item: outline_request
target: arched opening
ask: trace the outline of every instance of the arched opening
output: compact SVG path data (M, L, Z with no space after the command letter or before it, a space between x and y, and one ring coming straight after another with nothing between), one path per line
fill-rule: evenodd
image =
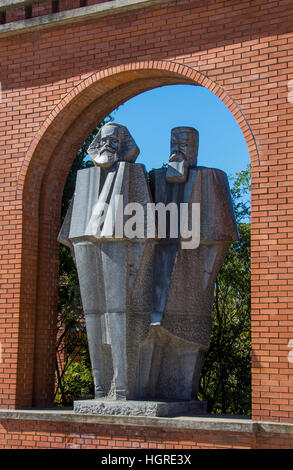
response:
M198 165L223 169L230 177L230 182L241 240L234 243L227 256L216 283L214 309L214 324L212 330L210 350L205 356L200 384L199 397L208 402L208 408L210 412L241 415L250 413L250 233L249 218L250 208L250 180L249 155L245 140L235 119L222 101L206 88L192 85L170 85L142 93L126 102L111 114L113 120L126 126L131 132L141 151L136 163L143 163L148 171L167 164L170 150L170 132L173 127L183 125L195 127L199 132ZM78 276L68 248L61 246L60 283L60 298L58 324L57 373L58 381L56 402L60 405L72 405L73 399L82 399L93 396L93 385L84 319L78 285ZM93 134L84 144L70 172L63 195L64 215L74 191L76 170L93 164L86 151L93 138Z
M238 107L222 88L189 67L164 61L157 63L151 62L133 64L108 70L90 77L79 85L67 95L51 114L39 131L27 154L19 179L16 198L23 203L23 251L22 274L19 352L16 406L49 406L52 402L54 383L56 325L57 298L56 293L57 285L59 248L56 240L60 225L60 211L63 188L69 169L78 150L97 123L101 121L114 109L135 95L154 88L174 84L199 84L208 88L222 99L239 123L247 143L252 161L259 159L253 136L245 119Z
M205 355L199 389L199 398L208 402L209 412L221 414L251 415L251 388L250 281L250 158L246 142L235 118L222 101L205 87L186 85L173 85L146 92L130 100L118 109L114 116L116 121L125 124L130 130L143 150L137 161L143 162L149 171L167 163L170 150L170 130L179 125L195 127L199 132L198 165L217 168L225 171L229 179L239 233L239 241L232 244L217 278L213 311L213 323L209 350Z

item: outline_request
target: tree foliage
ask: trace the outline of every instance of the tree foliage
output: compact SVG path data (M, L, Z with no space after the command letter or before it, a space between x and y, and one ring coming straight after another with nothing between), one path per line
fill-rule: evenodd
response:
M227 414L249 415L251 411L251 380L250 376L251 366L250 308L250 225L249 221L250 211L250 166L230 178L232 198L239 232L239 240L232 244L216 280L215 291L215 299L213 309L214 319L211 336L210 348L205 357L201 377L199 398L207 401L209 412Z

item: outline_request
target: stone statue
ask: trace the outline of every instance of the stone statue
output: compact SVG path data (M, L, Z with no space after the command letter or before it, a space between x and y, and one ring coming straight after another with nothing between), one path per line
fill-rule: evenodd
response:
M215 279L231 243L238 236L227 178L221 170L206 168L197 166L198 132L191 127L177 127L171 131L171 154L168 167L152 171L148 180L144 165L135 163L139 150L126 127L114 123L109 123L101 128L88 151L96 166L78 172L74 196L57 239L70 248L76 263L86 324L95 390L95 400L75 402L75 412L170 415L195 410L183 404L195 402L203 356L209 345L214 285ZM175 235L171 214L166 223L166 235L160 229L160 215L157 209L161 206L186 209L177 213ZM186 227L186 221L196 226L198 233L197 241L183 237L182 227ZM140 218L130 217L134 211ZM194 205L198 209L194 218Z
M152 277L151 274L152 240L144 237L126 236L123 229L127 223L126 206L131 209L131 203L138 203L144 212L151 199L147 177L144 165L134 163L140 151L125 126L110 122L102 127L87 151L96 166L78 171L74 196L65 218L58 238L59 242L70 247L76 263L85 318L95 391L95 399L106 396L120 400L134 397L136 393L136 372L138 368L138 344L147 336L150 323Z
M200 216L196 222L200 225L200 242L197 248L184 248L180 237L175 238L168 235L159 241L155 247L152 324L148 338L143 344L141 364L143 364L141 373L145 395L150 398L180 400L189 400L196 396L203 357L204 353L209 347L215 279L231 243L238 238L238 234L226 174L221 170L197 166L198 133L195 129L187 127L176 127L171 131L171 154L168 167L154 170L150 173L152 195L155 203L162 202L166 205L174 202L178 205L188 203L188 213L193 203L200 204Z

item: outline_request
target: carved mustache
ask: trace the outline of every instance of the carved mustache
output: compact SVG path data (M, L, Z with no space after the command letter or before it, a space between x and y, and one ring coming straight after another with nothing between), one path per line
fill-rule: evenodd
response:
M110 152L111 153L115 153L116 151L116 149L114 149L111 147L107 145L103 146L100 150L100 154L101 154L106 151Z
M185 155L180 151L175 151L177 152L172 153L169 159L169 162L173 162L172 161L180 159L181 160L185 159Z

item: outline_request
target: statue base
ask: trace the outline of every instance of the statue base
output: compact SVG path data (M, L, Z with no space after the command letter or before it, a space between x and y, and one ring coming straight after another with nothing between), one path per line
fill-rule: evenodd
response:
M185 401L177 401L151 400L147 401L125 400L91 399L93 400L82 400L74 402L74 413L79 414L115 415L142 416L167 417L184 416L192 416L206 414L206 410L207 406L206 402L197 400Z

